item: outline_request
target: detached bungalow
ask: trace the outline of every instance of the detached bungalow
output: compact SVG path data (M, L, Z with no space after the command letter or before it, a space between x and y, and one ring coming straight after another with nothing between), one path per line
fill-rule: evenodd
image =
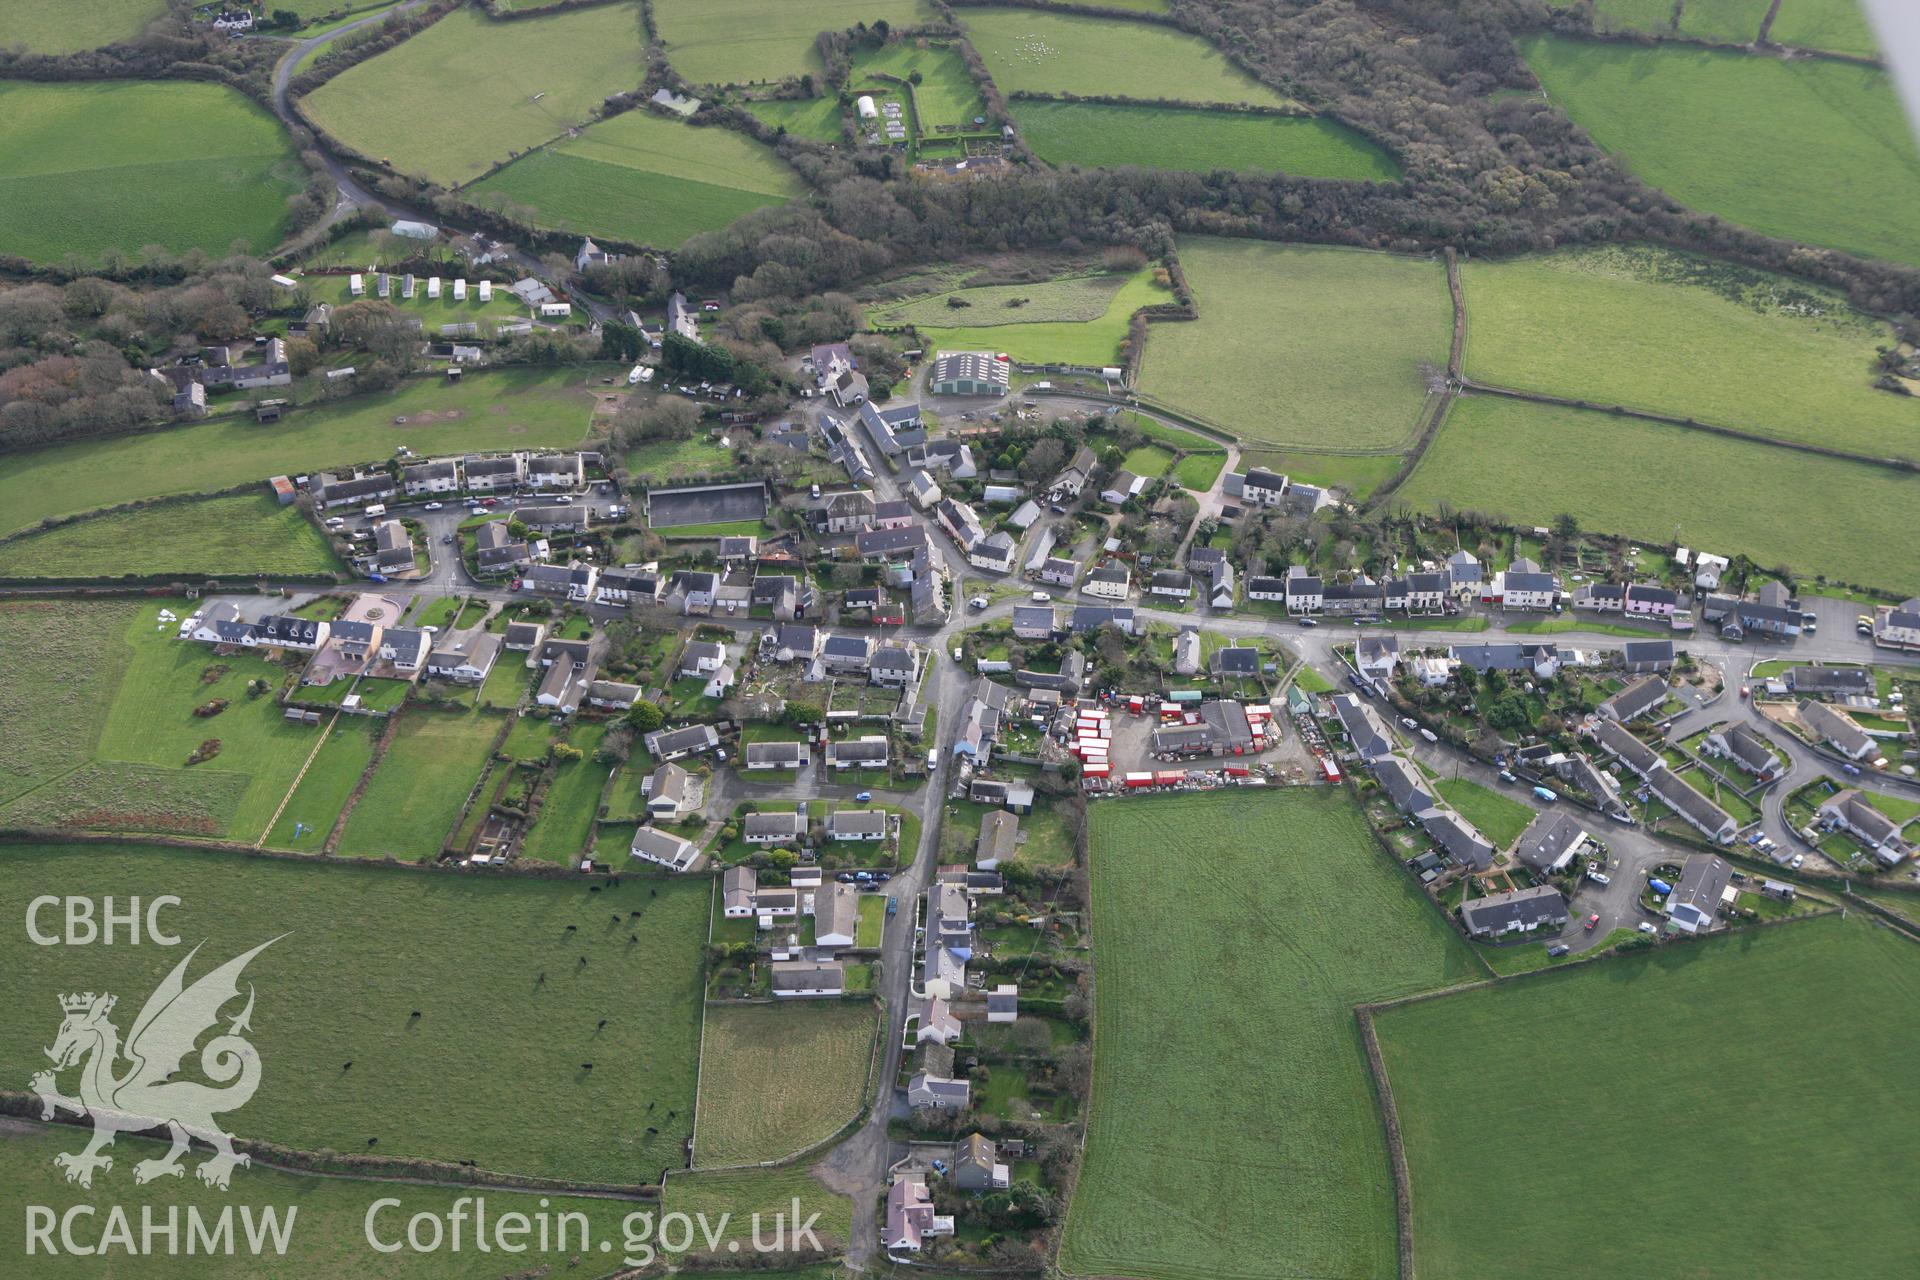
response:
M699 852L695 845L673 834L643 825L634 832L630 852L633 857L655 863L676 872L684 872L698 858Z

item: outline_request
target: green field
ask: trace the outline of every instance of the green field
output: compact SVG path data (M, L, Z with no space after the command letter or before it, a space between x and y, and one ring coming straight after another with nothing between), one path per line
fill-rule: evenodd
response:
M1173 461L1173 455L1165 449L1150 444L1137 447L1126 454L1121 465L1125 470L1156 480L1164 474Z
M1465 779L1447 779L1437 783L1435 788L1443 799L1493 843L1497 849L1506 849L1522 834L1536 814L1530 807Z
M22 640L3 669L0 705L17 706L37 698L48 705L24 708L4 736L16 741L35 732L62 734L67 741L37 744L19 740L20 759L6 764L0 794L11 796L0 822L132 832L166 832L253 840L261 835L318 739L317 731L287 723L272 695L249 696L246 685L257 678L277 689L285 671L250 652L217 657L208 646L174 639L177 623L160 624L156 615L163 606L187 617L190 602L171 599L115 603L63 602L61 635L74 640L76 627L99 628L99 634L78 643L103 669L82 683L88 702L74 702L79 690L57 682L67 660L49 651L51 618L35 604L7 609L0 633ZM187 759L208 739L219 739L219 754L194 766ZM223 699L228 705L216 715L198 717L194 709Z
M731 468L733 454L727 449L721 448L715 439L704 435L682 441L654 441L634 447L626 453L625 466L634 476L662 480L722 473Z
M133 652L123 637L136 618L152 616L130 601L21 600L0 604L0 650L11 659L0 667L0 721L7 729L0 737L0 806L77 770L87 763ZM51 698L46 691L58 689L61 696Z
M1823 59L1785 60L1671 46L1652 48L1538 37L1524 42L1522 51L1552 100L1638 175L1680 202L1765 233L1868 256L1920 264L1920 227L1910 213L1920 202L1920 158L1888 79L1881 71Z
M544 798L537 820L529 831L522 850L525 856L572 866L585 849L610 769L592 758L606 732L606 723L583 723L574 727L567 744L584 752L584 759L556 764L554 778Z
M1856 311L1837 295L1781 277L1653 247L1635 246L1580 250L1494 262L1475 259L1461 267L1468 319L1465 371L1478 381L1689 418L1758 434L1883 456L1920 459L1920 400L1874 389L1876 349L1896 343L1893 326Z
M297 410L278 425L262 426L248 414L122 438L13 453L0 473L0 534L18 531L44 519L152 497L204 491L334 465L384 460L403 442L422 456L500 449L578 444L586 435L593 402L587 391L589 374L576 369L526 368L480 374L453 385L431 376L412 380L396 392Z
M1394 1271L1395 1227L1384 1138L1351 1010L1354 1003L1439 987L1478 976L1477 965L1435 912L1376 848L1361 816L1343 793L1295 790L1107 803L1090 812L1093 942L1100 981L1087 1155L1063 1235L1061 1265L1068 1273L1160 1277L1384 1276ZM1176 886L1164 874L1175 864L1185 870ZM1220 839L1230 823L1241 839Z
M843 110L836 98L823 98L756 101L741 104L752 114L770 126L781 128L798 137L833 143L841 141L843 134Z
M1471 395L1455 405L1434 444L1396 498L1430 511L1445 503L1456 509L1498 513L1526 525L1547 524L1562 512L1572 512L1586 529L1624 534L1658 546L1678 538L1685 545L1720 547L1725 555L1742 551L1760 565L1788 564L1801 574L1877 586L1898 592L1920 591L1920 528L1887 515L1920 504L1920 476L1582 410L1535 405ZM1781 513L1818 511L1819 519L1783 519ZM1726 484L1701 482L1702 477L1734 477Z
M858 1113L867 1082L876 1018L873 1004L853 1001L793 1001L770 1004L713 1004L706 1009L695 1139L695 1164L700 1167L717 1167L784 1159L833 1135Z
M336 819L371 760L382 720L343 715L334 720L324 743L296 787L265 842L267 847L309 853L320 852Z
M490 21L476 8L461 9L387 51L342 72L299 102L302 110L320 127L362 153L445 185L460 185L481 177L492 166L557 137L594 115L608 95L637 88L646 75L638 6L618 3L504 23Z
M723 227L745 213L801 194L805 187L771 149L743 135L717 127L698 127L642 109L629 111L590 127L571 139L524 157L471 189L479 204L523 207L536 225L597 234L658 247L674 248L694 234Z
M944 45L892 42L877 50L863 51L854 58L849 84L857 87L870 83L877 87L895 87L873 78L878 73L905 80L917 73L922 79L913 87L920 127L930 139L939 137L938 126L954 126L963 131L979 131L972 121L985 115L986 105L961 56Z
M1197 321L1154 324L1139 378L1141 392L1253 440L1358 450L1402 448L1415 433L1426 399L1427 369L1445 370L1452 315L1443 269L1436 261L1334 248L1284 246L1254 241L1189 238L1180 243L1180 259L1200 313Z
M1182 487L1197 492L1205 492L1211 489L1225 465L1227 455L1223 452L1208 451L1189 454L1180 459L1174 470L1175 479Z
M176 254L198 248L220 256L236 241L261 254L275 246L286 223L286 199L300 191L307 177L278 121L236 91L215 83L102 81L85 83L0 82L0 251L50 263L72 255L92 261L111 248L132 255L153 244Z
M1894 1277L1909 1274L1920 1234L1903 1182L1920 1129L1900 1073L1884 1069L1920 1053L1920 1024L1912 996L1920 984L1920 954L1910 940L1861 922L1827 918L1551 974L1386 1011L1376 1021L1410 1163L1415 1261L1421 1276L1534 1277L1550 1255L1557 1275L1607 1278L1645 1272L1650 1241L1660 1241L1660 1273L1696 1277ZM1559 1082L1564 1087L1488 1089L1490 1063L1505 1081ZM1783 1028L1820 1029L1783 1051ZM1564 1207L1566 1212L1514 1213L1521 1203ZM1807 1194L1818 1188L1846 1188L1843 1195Z
M1750 43L1755 40L1772 0L1686 0L1679 25L1681 34L1703 39L1740 44Z
M1021 100L1011 104L1019 129L1034 152L1049 163L1102 167L1138 166L1183 171L1277 171L1309 178L1394 181L1401 173L1389 154L1353 130L1324 118L1188 110L1164 107Z
M177 896L181 903L161 918L186 946L36 947L17 926L0 945L16 998L0 1010L0 1061L8 1078L23 1081L57 1026L57 993L88 989L120 995L115 1020L125 1033L148 993L198 943L192 977L267 939L279 937L245 972L258 993L251 1034L265 1067L258 1094L228 1122L243 1136L305 1150L473 1161L482 1169L628 1184L656 1181L690 1129L699 1028L700 947L710 906L706 884L628 876L615 886L496 877L454 877L378 867L327 866L217 854L100 845L72 847L15 846L0 852L5 899L23 902L39 894ZM116 1161L105 1195L133 1184Z
M1317 453L1293 450L1247 449L1241 453L1241 467L1263 467L1305 482L1335 487L1357 500L1363 499L1393 475L1403 461L1400 455L1350 455Z
M1783 0L1769 33L1770 39L1777 44L1878 57L1879 49L1858 0Z
M112 513L0 542L0 577L74 579L166 574L183 576L254 574L299 577L331 574L342 567L325 536L293 505L282 506L265 494L235 495Z
M1230 63L1220 52L1199 38L1161 26L1076 15L1043 13L1028 9L969 8L958 15L1001 92L1125 97L1271 106L1287 106L1289 100Z
M0 37L7 47L21 46L35 54L59 55L97 48L138 36L150 21L167 13L163 0L90 0L84 5L51 5L35 0L0 0Z
M908 27L928 20L932 13L922 0L655 0L652 10L658 33L666 48L670 64L685 80L697 84L768 82L825 71L814 45L817 35L883 19L894 27Z
M724 1254L728 1240L738 1240L744 1253L751 1238L752 1215L762 1215L764 1236L769 1242L775 1238L774 1214L785 1213L791 1231L794 1199L800 1202L803 1221L817 1211L821 1215L813 1230L826 1249L844 1246L851 1234L852 1203L847 1197L831 1193L806 1167L790 1167L751 1171L682 1173L676 1168L664 1187L661 1209L666 1213L703 1214L719 1230L721 1214L729 1216L717 1245ZM752 1272L758 1276L773 1277L773 1272Z
M342 833L338 851L349 856L390 857L407 862L435 858L450 833L476 780L501 721L496 716L480 713L414 711L403 715L399 728Z
M976 349L1008 352L1014 359L1038 363L1055 362L1102 366L1114 361L1136 310L1172 300L1170 291L1154 282L1151 268L1129 275L1078 276L1029 284L965 287L870 309L869 323L880 330L910 324L922 331L925 340L944 350ZM952 306L949 299L966 302L967 306Z

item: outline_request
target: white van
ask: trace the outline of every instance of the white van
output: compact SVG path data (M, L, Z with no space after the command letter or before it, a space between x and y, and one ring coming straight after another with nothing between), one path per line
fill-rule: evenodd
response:
M1052 597L1046 592L1037 590L1030 593L1030 600L1035 604L1047 604L1052 602Z
M367 519L373 519L381 517L385 515L387 509L385 505L380 503L376 503L368 506L364 509L363 514Z
M930 773L937 769L939 757L939 752L937 748L930 748L927 753L927 768Z

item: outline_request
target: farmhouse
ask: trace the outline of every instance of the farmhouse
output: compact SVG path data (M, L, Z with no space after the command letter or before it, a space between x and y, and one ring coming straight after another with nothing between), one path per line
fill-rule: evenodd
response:
M633 857L658 864L676 872L686 871L700 855L695 845L675 835L650 827L642 826L635 831L629 851Z
M1877 749L1876 743L1849 715L1826 704L1802 699L1797 705L1798 718L1814 734L1847 759L1857 761L1872 757Z
M1567 901L1558 890L1547 886L1534 886L1529 888L1499 893L1465 902L1460 908L1461 918L1469 933L1477 937L1497 936L1512 932L1523 932L1544 926L1558 928L1568 921Z
M1545 812L1536 817L1523 833L1515 847L1515 854L1523 864L1542 874L1558 874L1566 870L1574 858L1586 847L1591 837L1576 819L1564 813Z
M979 396L1004 396L1009 390L1009 362L986 352L951 352L938 355L929 374L928 389L934 395Z

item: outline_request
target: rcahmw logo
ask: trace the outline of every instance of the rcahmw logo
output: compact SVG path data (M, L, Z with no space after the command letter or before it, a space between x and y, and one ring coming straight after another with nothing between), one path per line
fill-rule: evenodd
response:
M29 1084L41 1101L43 1121L64 1110L93 1120L93 1135L81 1151L56 1155L53 1162L68 1182L91 1189L96 1174L113 1170L113 1158L103 1152L122 1133L165 1128L172 1144L162 1155L134 1163L135 1183L184 1175L183 1160L196 1138L214 1150L193 1172L208 1188L228 1189L233 1170L250 1164L215 1117L246 1105L260 1086L262 1061L248 1038L256 997L248 983L243 1008L227 1017L225 1028L200 1045L201 1036L222 1021L221 1009L241 997L240 978L249 962L279 937L243 953L187 985L186 971L200 948L195 947L151 993L123 1037L111 1017L118 1000L113 994L89 992L60 996L63 1019L53 1045L44 1051L53 1065L33 1075ZM237 1245L257 1254L268 1248L284 1253L298 1209L239 1208L240 1233L236 1238L232 1205L215 1215L145 1205L139 1212L139 1229L124 1207L82 1205L57 1212L48 1206L27 1206L27 1252L70 1253L233 1253ZM198 1079L174 1079L197 1046ZM62 1091L58 1074L78 1069L75 1094Z

